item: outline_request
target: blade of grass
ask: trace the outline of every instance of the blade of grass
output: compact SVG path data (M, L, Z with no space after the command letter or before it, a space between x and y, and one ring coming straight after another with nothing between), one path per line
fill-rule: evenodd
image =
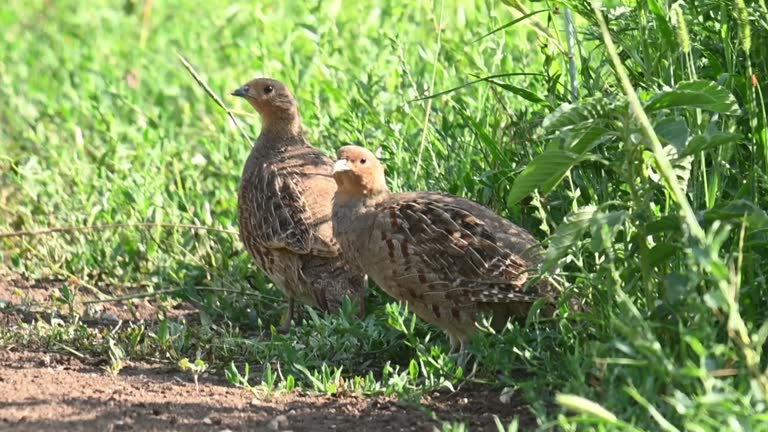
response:
M228 116L238 129L246 141L252 146L252 143L250 138L237 121L237 120L233 113L229 110L221 99L213 92L183 55L177 52L177 56L183 65L192 76L195 81L201 86L211 99L213 99L216 104L225 111Z
M444 5L444 1L441 1L440 6L440 13L438 19L435 24L437 34L437 38L430 85L430 90L434 88L435 81L441 47L442 33L442 25ZM421 167L423 151L429 125L429 119L431 114L432 104L432 98L428 99L422 130L417 158L415 173L419 175Z
M673 168L654 129L644 110L618 55L616 47L613 42L611 35L601 10L601 2L592 1L592 7L602 32L604 42L615 71L621 83L630 106L631 110L641 126L641 130L645 138L649 140L652 150L660 171L680 208L681 213L693 237L701 243L705 242L705 233L699 224L695 214L683 190L679 184Z
M541 77L545 75L538 73L530 73L523 72L519 73L507 73L487 76L469 82L456 87L427 96L420 97L409 101L409 103L434 98L451 93L466 87L473 85L477 83L486 81L490 81L497 78L509 77L514 76L539 76Z
M537 18L534 17L531 21L531 27L542 36L554 44L558 51L564 53L565 51L557 37L550 34L548 27ZM530 14L528 8L517 0L510 0L506 4L524 15Z
M513 20L495 29L472 41L471 43L475 43L481 40L498 32L514 25L528 18L540 13L544 12L548 12L548 10L544 9L524 14L524 15Z

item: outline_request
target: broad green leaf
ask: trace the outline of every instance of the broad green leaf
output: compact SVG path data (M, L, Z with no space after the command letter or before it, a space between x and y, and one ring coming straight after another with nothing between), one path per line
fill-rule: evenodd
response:
M685 147L688 140L689 130L684 119L671 117L662 119L654 125L654 129L657 135L663 140L672 145L676 148L678 153L682 152Z
M549 240L546 259L548 267L567 254L572 247L590 230L593 236L593 246L595 251L603 248L615 235L626 219L628 213L624 210L605 212L593 206L585 206L568 215L564 222L559 225Z
M617 102L608 100L603 98L595 98L584 101L577 105L566 103L560 106L547 116L542 123L542 128L549 133L556 132L561 129L574 126L582 123L593 122L599 119L607 119L613 117L610 114L618 104Z
M559 259L566 254L571 247L581 238L589 226L589 223L594 213L598 211L596 207L592 206L585 206L570 214L563 223L559 225L553 234L549 239L549 243L547 251L547 260L551 262Z
M738 219L747 216L750 225L756 225L754 228L766 225L768 224L768 215L764 210L748 200L735 200L717 208L708 210L703 213L703 219L708 222L712 222L716 220L725 220Z
M603 212L597 212L591 217L590 224L592 236L591 246L593 253L608 248L613 241L618 231L622 226L626 218L627 212L622 210L621 211Z
M737 115L741 112L734 96L725 88L711 81L696 80L683 82L673 89L663 91L657 94L648 101L645 106L645 111L650 112L657 111L662 109L679 108L697 108L724 114Z
M712 134L701 134L693 136L688 142L682 152L682 156L694 155L700 152L710 149L729 144L734 144L739 142L744 138L741 134L726 132L717 132Z
M661 233L671 233L680 232L681 228L680 219L679 215L665 215L647 224L644 231L645 235L653 235Z
M590 151L595 147L601 144L612 137L613 133L609 130L600 126L592 125L581 133L579 138L575 140L568 150L576 154L583 155Z
M520 175L515 179L510 192L507 198L507 205L511 206L515 204L533 191L538 189L542 194L546 194L553 189L572 167L583 159L581 156L567 151L559 150L550 150L540 155L530 162Z
M648 255L650 268L656 267L661 264L667 261L671 257L679 250L679 246L675 244L669 243L659 243L650 250Z

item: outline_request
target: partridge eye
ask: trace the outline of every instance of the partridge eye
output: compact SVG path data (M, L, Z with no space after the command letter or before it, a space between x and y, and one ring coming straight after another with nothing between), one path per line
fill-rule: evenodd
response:
M367 160L364 158L363 158L360 160L360 164L366 164Z
M274 88L273 86L269 85L263 89L263 90L265 94L269 94L273 92Z

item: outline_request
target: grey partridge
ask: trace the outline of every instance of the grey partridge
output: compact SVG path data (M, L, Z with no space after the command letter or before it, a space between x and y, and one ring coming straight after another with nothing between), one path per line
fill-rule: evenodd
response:
M242 242L257 264L288 299L288 311L281 332L289 331L293 317L296 300L321 310L332 312L338 310L344 297L349 296L363 316L367 276L350 269L333 234L331 217L332 199L337 187L331 174L333 161L309 144L302 126L297 104L293 96L286 86L276 80L260 78L249 82L231 93L247 100L261 116L262 128L243 169L238 198L239 223Z
M333 212L334 233L344 252L359 271L364 272L389 295L405 303L418 317L443 329L450 337L452 352L459 351L461 361L480 314L492 315L492 326L498 330L511 318L524 318L536 300L545 299L546 309L553 313L558 290L548 279L542 279L533 286L525 287L525 283L534 276L529 272L541 259L537 242L529 233L480 204L450 195L428 192L390 193L386 185L383 166L373 153L356 145L339 148L333 173L338 186L334 199Z

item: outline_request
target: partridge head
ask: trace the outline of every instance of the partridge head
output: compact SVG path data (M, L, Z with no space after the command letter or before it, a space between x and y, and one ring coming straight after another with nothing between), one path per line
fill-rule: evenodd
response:
M337 159L332 170L337 186L336 198L343 200L363 199L389 192L386 183L384 167L372 152L364 148L356 146L344 146L337 151Z
M294 132L301 131L301 122L297 104L294 97L285 85L276 80L267 78L255 78L232 92L232 95L244 98L261 116L263 123L263 129L268 131L287 129Z

